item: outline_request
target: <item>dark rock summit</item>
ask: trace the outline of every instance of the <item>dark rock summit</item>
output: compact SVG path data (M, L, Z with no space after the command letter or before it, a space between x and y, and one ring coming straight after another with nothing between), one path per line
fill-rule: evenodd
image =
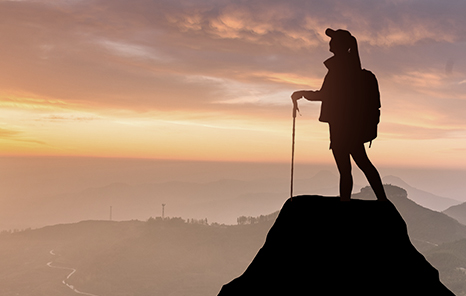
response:
M353 200L349 202L340 202L338 197L306 196L298 196L286 201L275 223L268 233L265 243L244 273L239 277L222 287L219 296L272 295L454 295L439 281L439 274L413 246L408 236L405 222L391 202L382 202L371 200Z

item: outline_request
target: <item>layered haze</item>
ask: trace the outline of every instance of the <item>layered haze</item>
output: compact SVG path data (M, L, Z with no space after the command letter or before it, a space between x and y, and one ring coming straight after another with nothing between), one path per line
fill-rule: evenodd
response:
M0 185L2 189L0 215L0 231L40 227L53 224L77 222L83 220L110 220L110 207L112 207L112 220L146 220L151 217L162 216L162 204L166 204L164 216L200 219L208 219L208 223L236 224L237 217L266 215L279 210L289 196L290 191L290 165L285 163L178 161L139 159L46 157L14 158L0 158L0 167L11 169L1 170ZM442 211L453 205L465 202L466 185L463 181L466 177L466 170L413 169L381 166L379 170L385 183L401 186L407 190L411 199L420 205L438 211ZM338 195L338 174L335 165L297 163L295 167L294 195L307 194ZM361 188L368 185L360 170L354 169L354 194Z

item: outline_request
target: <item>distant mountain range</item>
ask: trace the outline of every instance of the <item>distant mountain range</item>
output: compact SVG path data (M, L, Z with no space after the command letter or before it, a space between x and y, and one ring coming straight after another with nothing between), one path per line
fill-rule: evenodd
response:
M155 218L143 222L134 220L125 222L103 221L88 221L50 226L38 229L0 235L0 295L39 295L59 296L75 294L62 281L83 292L99 296L116 295L216 295L221 287L244 271L264 242L267 233L274 221L260 220L265 222L243 225L229 225L189 223L179 218ZM410 238L413 243L440 272L441 280L458 295L466 292L466 287L460 283L466 282L464 244L466 240L466 227L444 214L425 208L410 200L405 190L394 186L385 186L387 194L407 223ZM115 196L125 199L127 194L136 191L130 186L118 184L113 186L87 191L88 195L100 196L109 190ZM364 188L352 197L360 199L375 199L371 188ZM221 187L233 182L211 184L210 188ZM78 270L67 280L71 269L58 269L64 267ZM190 189L199 188L195 183Z
M453 199L445 197L441 197L433 194L413 187L408 184L400 178L395 176L390 175L383 177L383 183L395 185L405 189L408 193L410 199L419 204L430 209L437 211L442 211L452 206L460 203L460 201Z
M160 183L151 183L132 185L121 183L113 183L106 186L90 188L80 191L57 195L39 199L23 199L17 198L12 202L5 201L0 208L0 230L34 228L61 223L70 223L85 220L105 220L110 219L110 207L112 211L112 219L118 221L135 219L145 220L151 217L161 216L162 204L165 204L165 216L201 219L207 218L209 222L215 222L227 224L235 224L238 216L256 216L278 210L289 196L289 180L267 178L256 180L246 181L230 179L225 179L212 182L200 183L175 181ZM308 179L297 179L294 183L294 195L305 194L312 194L329 196L338 194L338 176L328 171L323 170ZM397 177L388 176L383 179L385 183L393 184L404 188L408 191L410 198L420 205L438 211L444 210L450 206L460 202L447 198L437 196L410 186ZM357 191L362 187L355 184L353 192Z
M391 185L385 185L384 187L388 197L398 210L407 224L409 235L412 242L419 251L430 249L443 243L455 241L466 238L466 226L461 224L456 220L443 213L431 210L416 203L410 199L407 191L399 187ZM371 187L364 187L358 194L353 194L353 198L367 200L376 199Z
M461 223L465 225L466 225L466 203L462 203L457 205L452 206L444 211L442 212L453 218L457 220Z
M27 199L20 203L15 199L15 205L6 203L0 209L0 230L7 229L22 229L30 227L36 228L59 223L70 223L85 220L105 220L110 218L110 207L112 207L112 216L114 220L129 220L134 219L145 220L151 217L161 216L162 204L166 204L165 209L165 216L201 219L207 218L211 222L215 222L227 224L235 224L237 216L256 216L278 210L289 196L289 180L267 178L249 181L226 179L203 183L185 182L177 181L131 185L123 183L114 183L101 187L90 188L80 191L57 195L39 199ZM322 171L308 179L295 179L295 194L301 194L307 192L328 195L337 193L337 176L327 171Z

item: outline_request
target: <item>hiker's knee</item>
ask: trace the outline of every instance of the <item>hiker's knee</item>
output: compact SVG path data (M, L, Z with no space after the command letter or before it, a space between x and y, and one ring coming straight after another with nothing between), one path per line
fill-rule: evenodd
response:
M351 154L352 157L358 167L362 169L365 168L369 168L373 165L372 164L368 157L363 144L356 146L352 149Z
M356 164L361 170L365 170L372 169L373 165L367 156L362 158L354 158L354 160Z
M351 173L351 165L350 154L349 152L342 149L336 149L332 148L332 152L338 169L340 173L344 173L348 172Z

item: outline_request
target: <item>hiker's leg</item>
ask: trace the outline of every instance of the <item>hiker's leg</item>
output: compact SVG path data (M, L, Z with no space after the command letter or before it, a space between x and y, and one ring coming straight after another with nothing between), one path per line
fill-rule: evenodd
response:
M351 171L351 165L350 154L348 150L344 148L336 148L332 147L332 152L334 156L338 170L340 174L340 182L339 186L340 194L340 200L345 201L350 201L351 195L353 185L353 181Z
M356 146L351 150L351 154L354 160L358 167L362 170L365 175L375 194L378 200L387 200L387 198L383 186L380 176L377 170L373 164L372 164L367 155L364 144L361 144Z

